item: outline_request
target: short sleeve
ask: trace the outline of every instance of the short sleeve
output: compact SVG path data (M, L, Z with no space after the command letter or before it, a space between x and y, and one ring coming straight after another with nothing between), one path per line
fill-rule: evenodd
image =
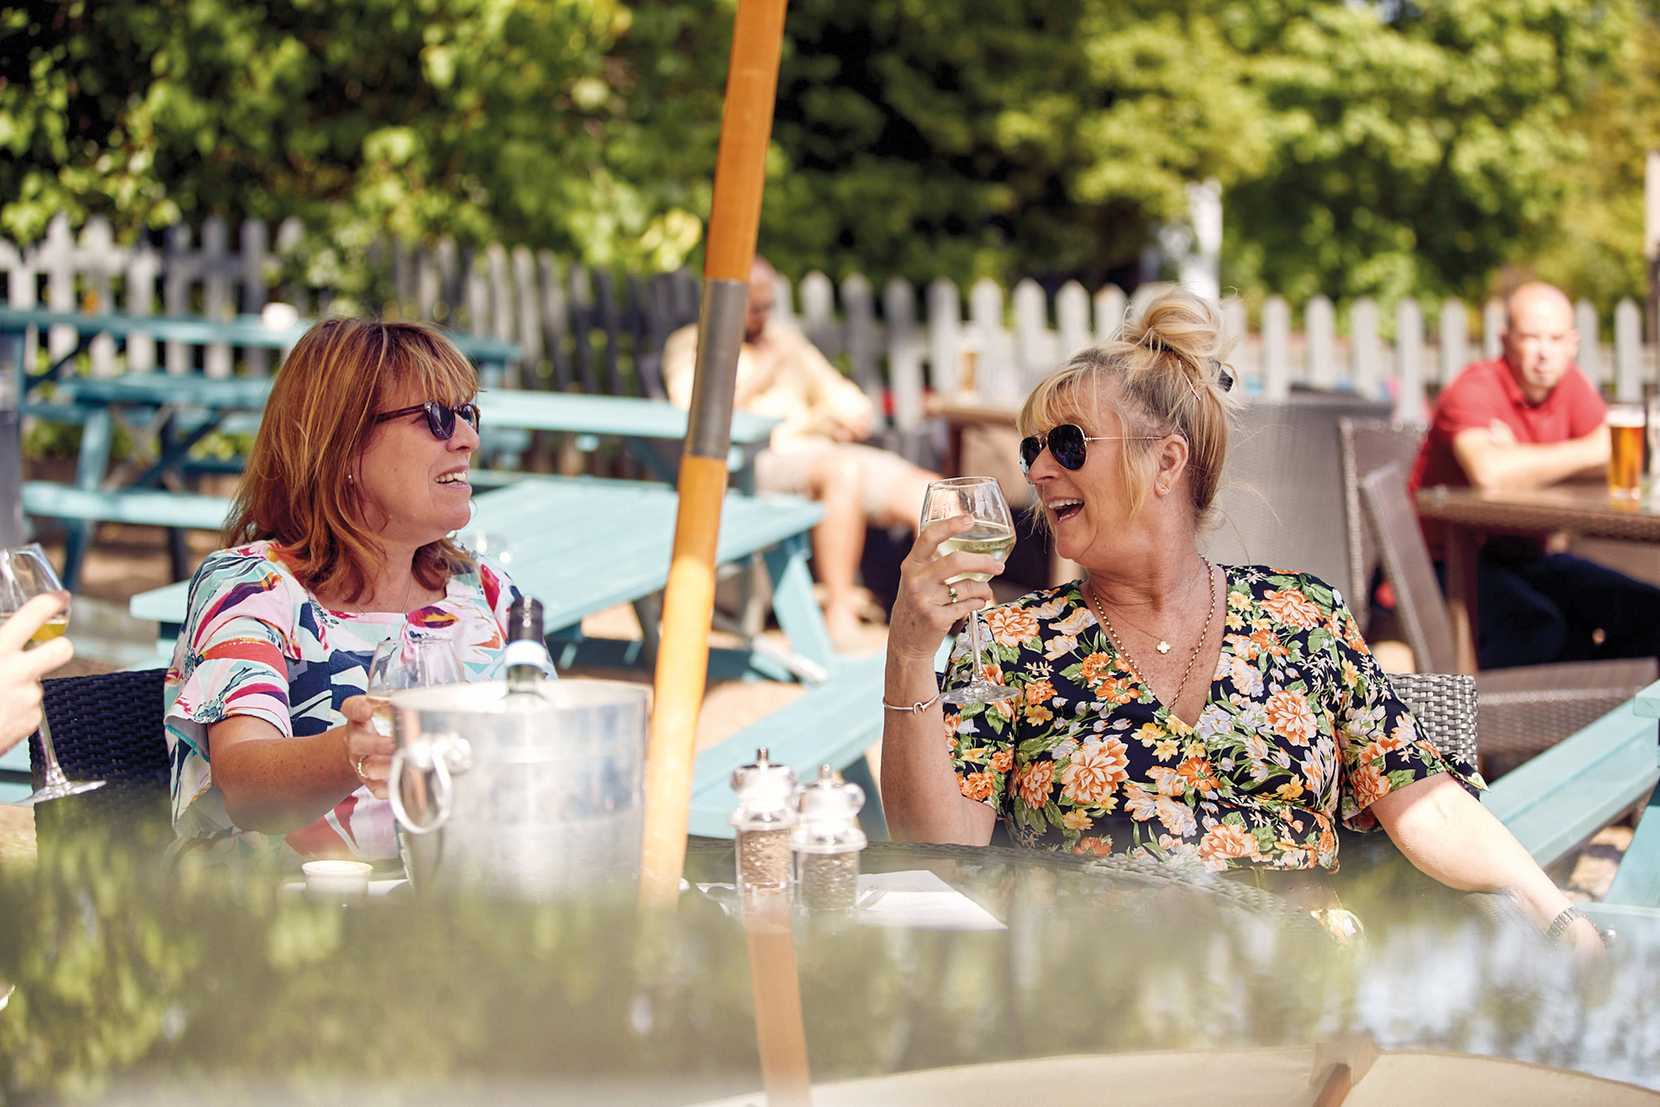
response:
M1486 786L1478 774L1463 774L1419 729L1417 721L1361 638L1351 611L1338 599L1335 604L1329 626L1336 665L1336 739L1341 778L1340 817L1350 829L1364 831L1377 829L1376 818L1368 809L1383 796L1423 779L1447 772L1473 794Z
M962 795L1000 812L1005 809L1004 799L1014 755L1014 723L1005 712L1007 704L986 704L944 705L944 738ZM959 636L950 656L941 684L942 692L969 684L974 676L974 657L967 632ZM1001 680L1001 671L994 679Z
M208 758L207 728L231 716L250 716L264 720L286 737L292 735L288 683L288 658L298 656L292 645L293 629L305 596L298 584L263 553L229 550L209 556L192 580L186 616L168 679L170 699L164 718L169 746L182 741L203 758Z
M454 637L461 650L470 680L497 679L501 674L511 607L523 595L502 566L487 557L474 555L473 569L457 582L465 591L458 597L452 590L452 599L460 602L446 605L451 610L438 612L443 617L455 617L458 625L447 632Z
M1595 387L1578 369L1573 369L1563 383L1570 389L1568 411L1568 433L1570 438L1580 438L1593 432L1605 422L1607 417L1607 406Z
M1502 415L1502 394L1496 389L1484 387L1480 366L1472 366L1444 391L1434 409L1432 430L1449 442L1461 432L1472 429L1484 429Z

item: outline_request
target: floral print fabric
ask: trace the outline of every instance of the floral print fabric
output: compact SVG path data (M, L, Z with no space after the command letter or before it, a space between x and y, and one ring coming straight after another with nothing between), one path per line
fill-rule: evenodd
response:
M1311 575L1254 567L1226 567L1225 631L1205 705L1195 726L1172 714L1132 672L1092 613L1078 583L1040 591L986 611L986 677L1013 690L1011 701L966 707L945 716L946 738L962 794L995 808L1016 843L1089 855L1141 851L1165 859L1191 858L1215 870L1251 864L1284 869L1338 868L1337 820L1354 830L1376 829L1370 806L1387 793L1441 772L1452 772L1467 788L1483 787L1478 777L1464 777L1419 733L1414 718L1368 650L1338 592ZM946 688L968 682L974 659L963 634L946 669Z
M500 669L508 610L519 594L506 575L485 559L475 559L474 571L452 576L442 600L408 613L340 612L325 607L312 597L285 564L280 547L264 541L210 554L192 579L187 613L165 683L165 735L171 762L172 817L180 842L255 853L345 854L371 859L396 857L398 847L389 803L360 788L310 826L281 837L238 829L226 814L221 793L213 783L208 728L236 714L263 719L285 737L311 737L344 724L340 704L366 690L368 665L375 647L392 635L441 635L455 641L470 679L490 679Z

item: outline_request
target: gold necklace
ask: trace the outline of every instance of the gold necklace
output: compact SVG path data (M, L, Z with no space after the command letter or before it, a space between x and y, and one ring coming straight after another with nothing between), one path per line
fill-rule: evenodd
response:
M1155 644L1155 648L1161 655L1168 654L1172 648L1171 643L1160 635ZM1210 580L1210 571L1211 565L1205 557L1201 555L1203 569L1201 576L1208 584ZM1149 637L1156 637L1138 624L1125 619L1126 625ZM1183 598L1184 603L1198 578L1191 578L1192 582L1184 591Z
M1211 579L1213 567L1207 558L1200 556L1205 568L1205 577L1208 589L1207 615L1201 632L1190 653L1174 695L1168 705L1173 712L1175 704L1179 702L1204 644L1214 617L1216 596L1214 585ZM1085 595L1094 613L1104 628L1113 647L1123 659L1136 679L1150 689L1150 684L1123 645L1109 618L1092 581L1086 581Z

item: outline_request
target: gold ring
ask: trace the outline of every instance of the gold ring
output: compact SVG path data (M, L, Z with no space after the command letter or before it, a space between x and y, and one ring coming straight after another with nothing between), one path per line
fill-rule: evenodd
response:
M361 781L367 782L367 778L365 774L365 763L370 755L364 754L354 759L353 764L354 770Z
M948 605L953 605L960 601L957 590L953 584L947 583L948 601Z

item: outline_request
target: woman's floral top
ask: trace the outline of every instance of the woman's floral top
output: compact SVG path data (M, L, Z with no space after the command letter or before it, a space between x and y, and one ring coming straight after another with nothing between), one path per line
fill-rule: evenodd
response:
M281 837L235 828L213 781L208 727L234 715L259 717L286 736L310 737L344 724L340 704L366 690L368 665L375 647L391 636L443 635L454 640L471 679L488 679L500 670L509 607L519 594L505 574L484 559L475 559L474 571L452 576L442 600L407 613L341 612L319 604L291 572L279 547L264 541L210 554L191 581L187 616L176 645L165 687L165 728L171 764L172 818L181 848L205 846L262 854L347 855L371 859L397 857L396 834L389 803L360 788L311 825Z
M1376 829L1369 805L1395 789L1441 772L1451 772L1469 788L1483 787L1478 777L1462 777L1423 735L1365 645L1340 594L1311 575L1250 566L1226 568L1225 633L1204 709L1194 727L1172 714L1133 674L1094 616L1078 583L1042 590L986 611L986 676L1015 690L1013 700L946 713L946 735L962 795L994 807L1018 844L1088 854L1141 851L1166 859L1192 857L1214 870L1251 864L1287 869L1338 868L1336 820L1355 830ZM974 664L966 633L959 640L944 680L947 687L967 683Z

